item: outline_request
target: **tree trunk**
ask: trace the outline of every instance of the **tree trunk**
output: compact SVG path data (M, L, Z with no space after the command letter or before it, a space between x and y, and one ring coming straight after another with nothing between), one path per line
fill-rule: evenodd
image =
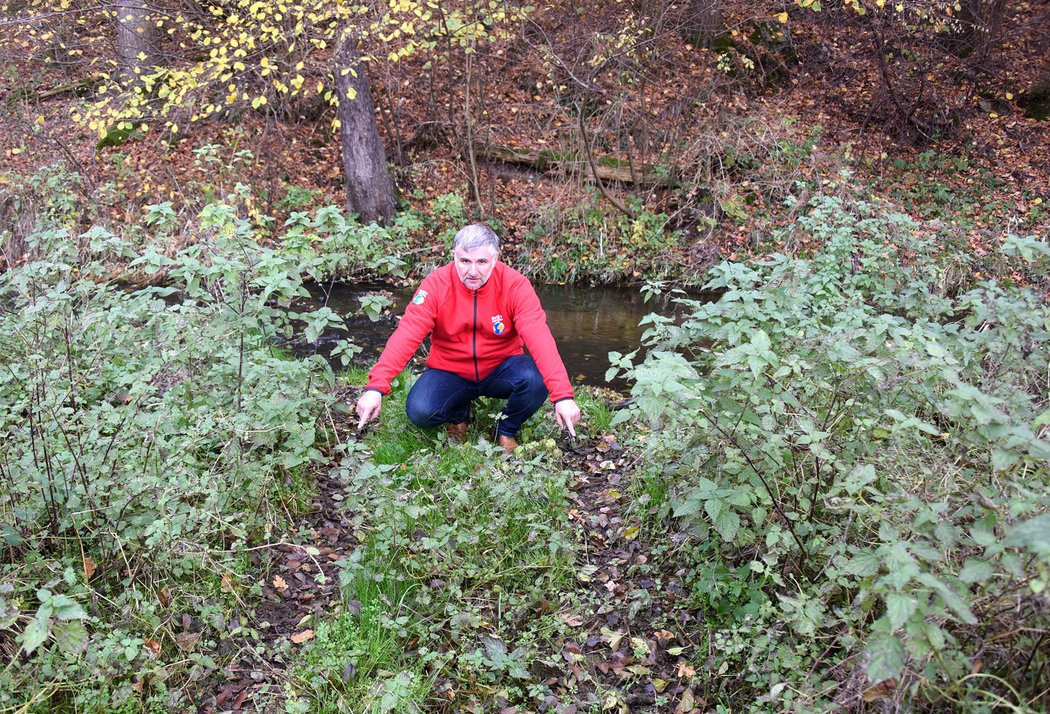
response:
M957 18L957 22L950 36L952 41L949 49L958 57L971 59L976 65L985 62L998 41L1006 9L1004 0L962 0Z
M709 47L713 41L724 30L724 22L722 4L722 0L689 0L686 11L686 16L683 24L682 33L685 39L699 46Z
M387 165L385 151L378 131L369 81L365 66L356 49L356 38L347 32L338 44L335 55L335 71L343 165L346 185L346 210L357 213L362 223L373 222L387 224L396 212L396 196Z
M117 47L120 60L120 82L126 89L140 84L142 76L152 73L157 63L157 43L153 25L149 15L149 8L145 0L116 0L115 5L117 17Z

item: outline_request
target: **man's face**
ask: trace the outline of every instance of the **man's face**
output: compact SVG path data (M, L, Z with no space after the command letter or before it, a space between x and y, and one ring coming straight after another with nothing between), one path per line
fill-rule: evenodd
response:
M454 249L454 261L458 277L469 290L478 290L487 282L497 261L497 252L490 246L482 246L471 251L458 248Z

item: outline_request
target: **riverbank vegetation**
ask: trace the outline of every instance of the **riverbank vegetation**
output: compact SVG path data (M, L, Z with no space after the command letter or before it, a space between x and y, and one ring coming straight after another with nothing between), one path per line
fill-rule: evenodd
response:
M1032 2L675 2L358 4L335 2L84 3L19 0L1 5L0 153L0 712L498 712L502 714L885 711L1041 712L1050 709L1050 214L1050 132L1046 132L1050 7ZM543 412L526 425L520 451L508 459L489 442L498 403L480 403L463 445L409 425L402 407L416 364L398 379L379 423L359 434L351 410L366 377L342 315L306 297L339 280L411 284L447 259L453 234L480 219L503 237L502 258L537 282L628 285L677 299L673 315L650 315L641 351L608 355L609 374L632 385L624 394L579 384L584 421L571 440ZM387 292L375 289L358 306L371 319L390 314ZM339 333L328 359L314 353L319 337Z
M172 255L98 227L75 237L59 222L41 226L25 243L35 257L2 275L3 575L3 706L21 711L163 711L243 705L288 711L543 710L683 711L743 707L813 711L871 704L1034 711L1046 705L1049 471L1047 374L1050 312L1038 291L986 281L959 286L954 267L908 217L838 191L809 199L791 229L823 246L808 257L719 264L707 283L722 296L709 304L681 297L682 318L649 317L648 356L611 355L612 370L634 381L629 400L583 390L584 424L578 442L560 436L550 420L534 418L518 456L503 459L487 438L497 404L482 404L465 446L408 426L399 405L412 376L401 379L375 432L355 434L347 412L363 373L337 377L323 358L294 356L293 335L311 339L340 319L329 311L296 312L304 281L343 271L374 275L401 269L400 261L375 249L374 233L324 211L299 217L282 249L260 248L251 223L220 202L200 212L193 241ZM1041 240L1008 234L999 257L1037 275L1050 259ZM160 205L149 210L160 244L180 228ZM138 288L110 281L116 263L149 278Z

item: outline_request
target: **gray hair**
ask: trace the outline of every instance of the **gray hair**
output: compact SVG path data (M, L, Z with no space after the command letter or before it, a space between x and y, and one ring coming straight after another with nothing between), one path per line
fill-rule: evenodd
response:
M500 251L499 236L485 224L472 224L460 229L454 239L454 249L461 249L470 252L484 246L490 246L497 255Z

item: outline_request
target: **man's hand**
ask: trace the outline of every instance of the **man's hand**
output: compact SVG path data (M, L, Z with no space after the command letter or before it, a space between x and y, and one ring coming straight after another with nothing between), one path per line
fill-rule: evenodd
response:
M357 428L358 432L363 428L366 423L378 417L382 402L382 394L376 390L370 389L364 392L356 403L356 413L360 418Z
M565 399L555 403L555 412L556 420L560 428L567 429L574 439L575 435L574 425L579 422L581 414L580 410L573 399Z

